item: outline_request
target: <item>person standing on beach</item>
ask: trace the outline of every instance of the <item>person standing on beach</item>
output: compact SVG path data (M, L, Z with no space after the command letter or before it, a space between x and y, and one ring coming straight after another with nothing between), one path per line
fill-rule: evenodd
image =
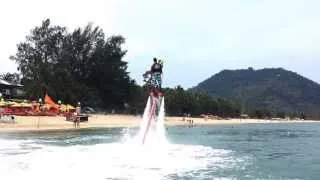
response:
M62 104L61 100L58 100L58 114L60 115L62 112L62 108L61 104Z
M76 123L76 127L80 127L80 120L81 108L81 104L79 101L78 104L76 108L76 118L75 119Z
M0 119L2 116L3 112L3 108L1 106L0 108ZM2 93L0 93L0 102L3 102L4 100L2 96Z

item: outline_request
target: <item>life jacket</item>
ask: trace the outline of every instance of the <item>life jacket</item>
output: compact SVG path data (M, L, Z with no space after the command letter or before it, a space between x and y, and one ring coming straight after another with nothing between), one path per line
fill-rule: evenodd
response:
M157 72L162 73L162 68L161 64L157 63L155 63L154 65L153 63L151 70L152 70L152 74L153 73Z

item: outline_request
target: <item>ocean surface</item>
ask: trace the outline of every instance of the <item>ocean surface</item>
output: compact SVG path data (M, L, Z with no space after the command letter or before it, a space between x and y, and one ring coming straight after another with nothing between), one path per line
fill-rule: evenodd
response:
M166 180L195 179L199 180L206 179L285 179L320 179L320 123L290 123L286 124L261 124L229 125L197 126L190 128L183 126L167 126L164 139L152 135L144 146L133 138L139 132L139 128L120 128L86 129L43 132L30 132L18 133L0 132L0 180L41 180L45 179L60 180L72 179L103 180L115 179L119 180L140 179L154 180L161 179Z

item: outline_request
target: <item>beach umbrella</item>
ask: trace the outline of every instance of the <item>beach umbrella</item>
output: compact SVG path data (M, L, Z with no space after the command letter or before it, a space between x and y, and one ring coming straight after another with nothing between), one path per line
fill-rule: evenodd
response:
M73 106L69 104L68 103L66 107L68 108L67 109L71 110L75 110L76 108Z
M11 102L9 103L10 107L20 107L20 103L15 102Z
M4 101L0 101L0 107L8 106L6 102Z
M76 108L69 104L64 105L66 104L63 105L61 106L63 111L64 111L67 112L65 111L75 110Z
M22 102L21 104L20 102L20 107L30 107L31 109L32 105L31 103Z
M4 101L5 106L10 106L16 104L14 102L8 101Z

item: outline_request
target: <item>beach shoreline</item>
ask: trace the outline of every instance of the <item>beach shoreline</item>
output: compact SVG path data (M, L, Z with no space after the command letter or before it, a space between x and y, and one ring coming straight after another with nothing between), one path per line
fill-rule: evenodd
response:
M142 116L124 115L106 115L94 114L89 116L88 122L81 122L79 127L75 128L73 122L67 121L65 117L58 116L54 117L40 116L15 116L15 124L5 123L0 123L0 132L7 131L41 131L64 130L71 130L89 128L116 128L135 127L139 127L142 120ZM194 125L196 126L201 125L227 125L250 124L255 124L280 123L320 123L320 121L312 120L276 120L254 119L225 119L217 120L201 118L188 118L178 117L166 117L165 121L165 125L170 126L183 125L187 126ZM193 121L193 124L190 123Z

